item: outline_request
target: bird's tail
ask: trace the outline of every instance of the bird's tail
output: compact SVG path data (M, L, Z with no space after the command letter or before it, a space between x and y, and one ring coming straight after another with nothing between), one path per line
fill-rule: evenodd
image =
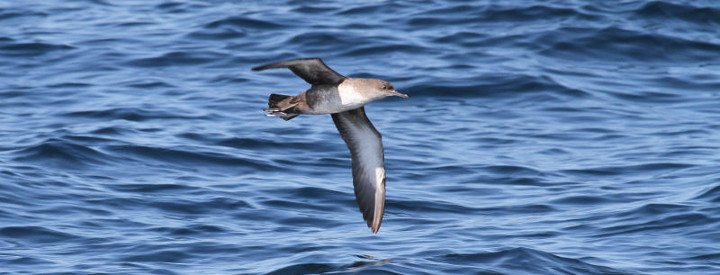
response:
M287 121L299 115L299 114L294 112L294 108L297 104L294 96L283 95L277 94L270 94L268 101L268 108L264 109L264 112L269 116L277 116Z

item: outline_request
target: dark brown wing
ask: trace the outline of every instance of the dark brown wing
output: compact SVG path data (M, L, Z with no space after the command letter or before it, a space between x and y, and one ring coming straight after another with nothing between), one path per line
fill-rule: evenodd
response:
M384 154L381 136L369 120L364 111L364 106L350 111L332 114L333 120L340 134L350 150L352 158L352 171L356 200L365 220L374 234L378 231L383 218L385 198L385 183Z
M253 71L259 71L276 68L289 68L294 73L308 83L314 85L319 85L323 84L336 85L343 81L345 77L331 69L319 58L306 58L302 59L299 59L264 65L252 68Z

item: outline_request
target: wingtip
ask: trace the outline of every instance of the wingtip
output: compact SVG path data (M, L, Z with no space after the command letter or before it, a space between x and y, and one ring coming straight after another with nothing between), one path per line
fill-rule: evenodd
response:
M377 224L373 224L368 227L371 229L372 234L374 234L374 235L378 233L380 228L380 223L375 223Z

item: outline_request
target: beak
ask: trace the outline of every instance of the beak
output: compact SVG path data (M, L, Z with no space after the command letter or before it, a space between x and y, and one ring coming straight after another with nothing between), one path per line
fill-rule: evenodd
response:
M401 93L398 91L394 90L390 92L390 96L396 96L406 99L410 97L406 94Z

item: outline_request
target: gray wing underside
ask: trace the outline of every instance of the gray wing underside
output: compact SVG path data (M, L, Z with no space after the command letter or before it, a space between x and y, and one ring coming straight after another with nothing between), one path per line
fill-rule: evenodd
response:
M253 71L258 71L276 68L287 68L311 85L320 85L324 84L333 85L337 85L342 82L345 78L344 76L336 72L330 68L319 58L304 58L302 59L298 59L263 65L252 68Z
M364 107L348 111L332 114L332 118L340 134L350 150L352 158L352 171L356 200L365 220L373 233L377 232L381 224L384 212L385 194L385 185L384 152L380 133L374 127L365 114Z

